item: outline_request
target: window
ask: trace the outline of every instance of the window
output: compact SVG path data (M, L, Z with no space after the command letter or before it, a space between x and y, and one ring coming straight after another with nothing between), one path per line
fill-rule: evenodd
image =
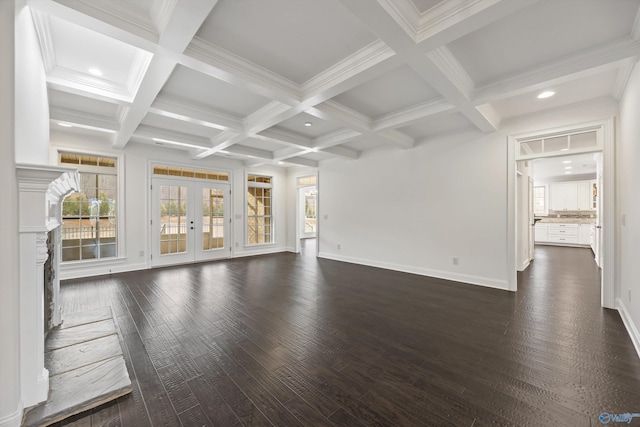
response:
M272 191L272 177L255 175L248 175L247 180L247 244L252 245L273 243Z
M546 190L546 186L535 186L534 189L534 214L546 214L547 212L545 200Z
M62 152L60 156L60 164L72 164L77 167L79 174L80 190L67 196L63 202L62 209L62 262L110 258L117 257L117 159L113 158Z

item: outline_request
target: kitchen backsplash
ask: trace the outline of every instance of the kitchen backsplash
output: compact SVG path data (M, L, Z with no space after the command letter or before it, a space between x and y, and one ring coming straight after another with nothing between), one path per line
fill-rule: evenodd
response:
M578 211L557 211L549 210L548 217L565 218L594 218L597 216L597 212L595 210L587 211L582 210Z

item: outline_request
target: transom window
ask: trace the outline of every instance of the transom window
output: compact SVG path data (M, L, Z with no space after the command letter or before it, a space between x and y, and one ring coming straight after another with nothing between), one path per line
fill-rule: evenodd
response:
M222 181L229 181L229 173L197 170L172 166L156 165L153 169L153 175L160 175L184 177L213 180Z
M59 159L61 164L70 164L78 167L80 190L69 195L64 200L62 206L62 262L111 258L117 256L117 166L117 158L62 152Z

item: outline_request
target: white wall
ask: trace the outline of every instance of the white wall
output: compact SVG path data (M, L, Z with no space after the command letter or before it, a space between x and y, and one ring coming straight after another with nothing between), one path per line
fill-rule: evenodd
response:
M472 133L442 138L422 144L410 150L386 150L366 154L356 161L333 161L320 164L320 256L501 288L506 288L506 133L483 135ZM453 257L458 258L459 264L453 265Z
M166 148L133 143L128 144L123 151L110 149L110 141L105 137L101 138L94 135L71 135L54 131L51 135L51 146L50 163L56 163L58 149L71 149L115 155L123 155L125 167L124 174L124 217L119 219L119 226L125 229L124 252L118 255L123 259L94 263L66 265L62 268L61 278L68 278L135 270L148 268L151 250L149 228L150 181L149 174L149 166L151 162L223 170L231 173L232 193L232 240L233 246L232 257L278 252L288 250L288 206L287 202L288 180L286 168L276 167L260 167L247 169L242 162L213 156L199 161L192 161L187 152ZM274 206L276 241L274 245L249 247L245 245L245 185L244 181L246 172L270 175L274 177ZM235 214L241 214L241 219L235 219Z
M20 303L18 269L19 238L18 233L18 196L15 164L14 79L14 6L12 1L0 1L0 154L0 179L4 187L2 206L0 210L0 241L0 269L2 276L0 283L0 353L0 427L19 426L22 416L22 410L20 382L20 362L19 309Z
M619 244L619 273L616 305L620 310L626 325L629 330L637 350L640 356L640 280L640 265L637 258L640 253L640 189L640 149L640 64L636 64L620 105L619 131L617 141L617 189ZM632 295L629 299L629 290Z
M26 0L17 0L16 5L16 40L19 47L15 53L15 142L16 146L15 157L17 163L47 164L49 153L49 116L45 69L42 60L39 44L33 24L30 10L26 5Z

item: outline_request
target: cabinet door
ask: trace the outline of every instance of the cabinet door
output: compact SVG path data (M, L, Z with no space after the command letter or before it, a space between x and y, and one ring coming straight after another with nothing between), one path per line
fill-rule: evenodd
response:
M578 210L591 210L591 187L590 182L587 181L583 182L577 182Z
M548 241L548 231L547 224L546 224L539 223L535 225L535 242L544 242Z
M566 206L565 199L566 189L562 183L550 183L550 206L551 210L559 211L560 210L564 210Z
M565 187L565 209L573 211L578 210L578 187L577 182L568 182L563 184Z
M591 241L591 225L589 224L580 224L579 226L578 243L582 245L590 245Z

